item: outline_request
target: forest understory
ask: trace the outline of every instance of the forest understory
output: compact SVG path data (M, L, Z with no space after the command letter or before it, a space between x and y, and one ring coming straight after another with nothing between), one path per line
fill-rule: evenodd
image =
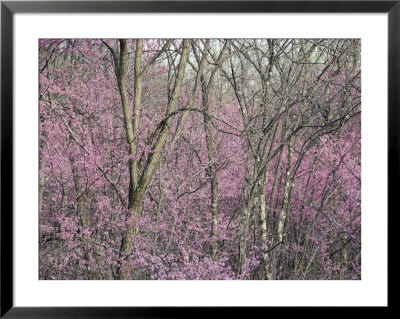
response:
M360 280L361 273L361 42L357 39L40 39L39 44L39 181L40 214L39 247L39 279L52 280Z

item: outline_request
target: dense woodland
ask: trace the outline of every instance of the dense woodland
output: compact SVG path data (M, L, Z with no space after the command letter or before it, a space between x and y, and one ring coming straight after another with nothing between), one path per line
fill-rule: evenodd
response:
M241 279L258 280L361 279L361 83L360 40L350 39L40 39L39 44L39 170L40 214L39 247L40 256L39 279L143 280L148 279Z

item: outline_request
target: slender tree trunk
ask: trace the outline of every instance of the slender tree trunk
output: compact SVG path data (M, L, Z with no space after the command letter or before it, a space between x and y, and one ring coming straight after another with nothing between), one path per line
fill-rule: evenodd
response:
M261 232L261 236L262 244L265 245L267 240L267 233L266 214L266 208L265 195L265 191L263 187L259 187L260 189L260 220L261 228L260 226ZM268 175L267 173L266 179L268 179ZM262 181L260 184L263 185Z
M277 252L278 261L279 269L275 269L278 271L278 277L283 265L279 264L282 258L282 248L284 237L284 228L287 217L288 209L289 205L292 186L291 166L291 162L293 153L293 149L291 146L291 142L289 139L288 148L288 154L286 170L286 177L284 189L283 200L280 211L278 219L278 228L277 233L279 246Z
M284 196L279 216L278 221L278 242L282 243L283 239L284 231L284 225L286 220L287 214L287 207L288 209L290 191L292 178L291 177L291 161L293 153L293 149L289 141L288 148L288 154L286 172L286 178L284 192Z
M119 58L115 61L116 67L116 72L119 91L120 93L123 111L125 129L127 137L127 141L129 148L129 155L136 156L135 139L135 133L132 120L130 102L128 93L127 88L127 58L127 44L125 39L119 39ZM132 158L129 162L129 171L130 175L129 188L129 197L128 208L133 210L133 194L137 178L137 171L135 171L135 162ZM135 83L135 91L137 86L137 83ZM137 98L137 93L135 97Z
M243 195L243 201L242 214L240 222L239 231L239 260L238 267L237 271L238 275L243 275L245 270L245 265L247 257L246 246L249 224L250 210L251 204L251 200L249 192L250 187L245 182L244 186ZM250 176L248 177L251 178L247 168L244 173Z
M138 182L138 169L137 160L135 156L137 152L138 140L137 136L139 128L140 120L140 112L142 92L142 81L143 75L141 71L141 67L143 44L143 40L139 38L136 42L136 46L134 66L134 92L133 115L134 115L133 122L133 135L134 141L131 142L130 147L130 154L135 157L130 160L130 195L133 195L133 191L136 189ZM132 206L132 197L129 201L129 206Z
M203 109L205 111L204 116L204 124L208 157L209 162L208 165L208 172L211 185L211 212L212 216L211 239L211 248L213 257L216 257L218 248L218 180L216 174L216 163L215 165L216 157L212 134L210 126L210 116L208 115L209 109L209 93L206 85L204 76L201 76L202 99Z
M190 40L184 40L181 58L179 62L178 73L167 109L166 116L167 114L167 120L165 120L152 151L149 155L140 178L138 181L137 186L130 195L129 206L128 208L137 216L142 211L142 201L147 188L153 176L160 158L160 152L164 146L170 130L170 125L171 119L168 115L175 110L178 99L179 92L183 83L184 73L188 58L190 49ZM131 252L134 238L138 233L138 229L134 227L135 219L132 219L130 227L126 234L121 241L121 256L127 255ZM118 279L129 279L129 267L124 267L126 268L118 271ZM125 57L126 55L126 48L125 50ZM121 54L123 52L121 48ZM121 98L123 95L121 92Z
M246 255L246 242L248 230L249 218L249 211L248 206L246 200L243 204L242 213L242 217L240 225L240 231L239 229L240 234L239 245L239 259L238 274L241 275L243 274L245 269Z
M267 229L266 212L265 191L265 185L268 181L269 173L269 164L266 170L266 174L265 179L264 181L260 180L259 184L260 200L260 222L261 236L262 246L266 246L268 236ZM267 279L271 279L268 275L268 255L266 252L263 257L265 276Z

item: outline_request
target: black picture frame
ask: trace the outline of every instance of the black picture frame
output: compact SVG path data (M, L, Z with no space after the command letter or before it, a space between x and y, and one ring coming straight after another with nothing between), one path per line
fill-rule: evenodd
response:
M43 307L27 308L14 306L13 299L13 71L13 21L15 13L115 13L130 12L143 13L147 12L172 13L239 12L254 13L258 12L287 13L388 13L388 67L388 161L388 218L399 211L397 188L399 184L400 124L399 110L400 90L400 0L389 1L266 1L259 1L1 1L1 282L1 318L151 318L166 318L191 317L195 315L228 316L237 313L237 309L219 308L186 308L172 307L166 308L100 307L65 307L61 308ZM309 308L290 308L300 312L295 315L306 314ZM277 308L267 309L269 315L276 312ZM253 307L250 312L259 311L261 308ZM390 297L387 306L382 308L390 310ZM329 310L336 312L338 308ZM391 241L388 239L388 248Z

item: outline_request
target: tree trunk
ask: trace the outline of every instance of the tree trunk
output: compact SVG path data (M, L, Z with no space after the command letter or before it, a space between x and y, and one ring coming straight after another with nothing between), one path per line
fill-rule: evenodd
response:
M203 113L204 117L204 124L208 157L209 162L208 165L208 172L211 185L211 212L212 216L211 239L211 248L213 257L216 257L218 248L218 182L216 174L216 164L215 166L216 157L210 125L210 116L208 115L209 109L209 104L208 97L209 93L206 86L204 77L202 74L201 79L202 99L203 109L206 113Z
M178 68L178 72L171 97L166 111L167 118L164 122L155 145L150 153L136 188L130 193L129 208L136 217L140 213L142 208L142 201L147 188L154 174L155 170L160 158L160 152L164 146L170 130L170 124L171 118L167 116L175 109L178 99L179 92L183 82L184 73L188 58L190 49L190 40L184 40L182 53ZM134 225L137 220L133 219L132 220L130 228L121 241L121 256L127 255L131 252L134 238L138 233L138 229ZM118 272L118 279L129 279L129 268L126 267ZM121 45L121 55L123 51ZM124 95L121 92L121 97ZM126 55L126 48L125 50L125 57ZM127 127L127 132L129 128Z

